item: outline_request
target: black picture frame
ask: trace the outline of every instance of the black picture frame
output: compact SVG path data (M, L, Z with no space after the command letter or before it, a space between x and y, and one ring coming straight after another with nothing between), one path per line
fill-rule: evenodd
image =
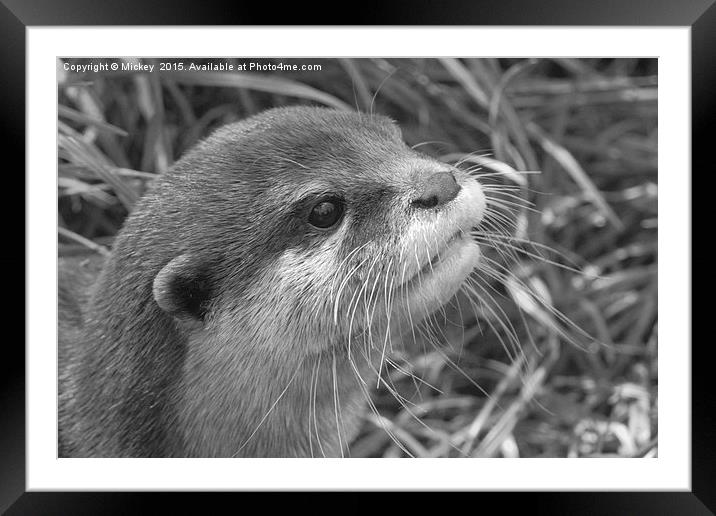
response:
M372 4L344 10L331 10L321 23L332 25L532 25L682 26L691 28L692 134L692 170L711 171L714 161L709 144L716 116L716 0L631 0L594 0L582 3L565 0L494 0L477 2L411 2L409 7L396 1ZM0 137L7 181L16 181L15 189L6 183L6 199L25 199L25 182L17 171L25 167L25 32L28 27L43 25L277 25L300 22L317 25L317 11L302 3L269 13L259 10L260 2L249 5L164 0L147 3L134 0L94 2L89 0L1 0L0 5L0 104ZM716 403L711 395L710 340L692 340L692 490L688 492L534 493L500 496L500 510L526 502L532 511L548 514L713 514L716 510L716 491L712 489L716 475L716 442L710 435L716 426ZM0 510L18 514L134 512L156 494L93 493L25 492L25 351L18 337L6 339L0 357ZM17 270L26 271L25 245L21 251L18 242L25 242L25 229L14 221L4 229L7 243L1 261L6 283L21 280ZM25 294L20 294L20 284L5 290L7 325L20 320L25 313ZM700 217L697 210L705 205L693 198L692 221L710 220L705 213ZM692 303L695 311L708 305ZM682 346L690 343L667 343Z

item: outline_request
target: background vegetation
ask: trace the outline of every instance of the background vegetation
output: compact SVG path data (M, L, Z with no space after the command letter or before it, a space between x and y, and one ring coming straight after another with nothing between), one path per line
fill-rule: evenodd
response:
M364 59L260 60L238 59L195 62L320 64L320 71L218 72L103 72L82 74L66 72L58 60L58 175L59 255L107 252L118 229L147 185L201 138L219 126L278 105L315 104L387 114L400 123L407 143L443 160L479 168L485 182L511 188L511 195L532 203L531 207L507 210L512 280L494 282L494 299L504 314L475 310L459 299L437 318L445 344L442 350L426 347L396 355L391 380L395 393L379 388L374 399L381 415L367 414L361 435L351 447L351 456L405 456L384 430L387 426L412 456L478 456L535 457L654 456L657 452L657 65L654 59ZM155 60L123 59L116 62L159 63ZM512 332L519 338L519 348L509 339ZM93 61L72 59L73 65ZM529 292L539 292L540 304Z

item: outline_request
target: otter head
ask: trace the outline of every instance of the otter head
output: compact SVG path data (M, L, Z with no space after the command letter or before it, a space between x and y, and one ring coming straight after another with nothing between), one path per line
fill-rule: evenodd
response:
M406 147L398 127L386 117L316 108L297 107L270 110L240 123L224 126L190 152L161 179L155 192L155 216L163 217L176 228L175 241L167 244L169 254L154 281L154 296L159 307L176 318L192 324L195 331L260 348L264 346L287 356L300 356L347 344L365 336L382 341L382 335L404 332L450 299L479 261L479 248L469 234L483 216L486 202L480 185L468 174Z

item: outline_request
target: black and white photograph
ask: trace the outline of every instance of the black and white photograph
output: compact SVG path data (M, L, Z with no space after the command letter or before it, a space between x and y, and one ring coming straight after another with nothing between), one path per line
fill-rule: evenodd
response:
M652 460L659 457L658 202L659 61L652 57L529 57L203 58L119 57L57 57L57 457L112 458L615 458Z
M0 0L2 138L5 176L4 266L8 332L24 317L24 344L9 338L0 361L0 514L129 514L178 504L211 513L212 492L241 510L251 493L307 492L305 509L316 509L312 492L352 494L356 504L369 492L465 493L480 511L489 497L502 509L551 514L715 514L711 345L691 327L710 320L692 294L709 277L693 273L693 242L702 243L706 187L692 189L693 180L713 168L716 0L569 3L564 0L378 3L347 11L214 2ZM23 277L24 297L11 287Z

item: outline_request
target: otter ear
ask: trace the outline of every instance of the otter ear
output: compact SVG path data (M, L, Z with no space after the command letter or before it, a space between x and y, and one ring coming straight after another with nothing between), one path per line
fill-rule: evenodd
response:
M153 282L153 295L160 308L169 314L181 320L196 321L203 322L206 312L211 293L211 283L207 265L190 254L182 254L172 260L160 270Z

